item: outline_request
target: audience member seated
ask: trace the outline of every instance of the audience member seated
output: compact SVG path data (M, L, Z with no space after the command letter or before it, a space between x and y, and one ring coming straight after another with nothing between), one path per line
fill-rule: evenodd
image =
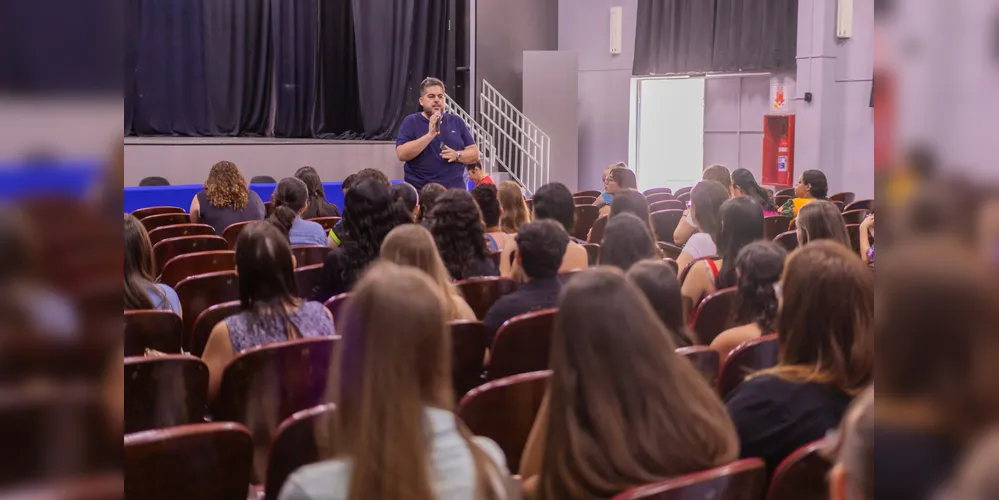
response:
M341 215L339 210L334 204L327 202L325 194L325 189L318 173L313 167L306 166L297 170L294 176L306 184L308 193L308 201L306 210L300 217L307 219L322 217L338 217Z
M764 237L764 217L760 206L753 200L743 195L724 202L721 207L715 240L717 244L718 260L705 260L698 262L690 269L682 286L685 309L689 316L704 297L714 292L737 284L736 260L739 252L747 245ZM695 235L688 244L695 241L699 235Z
M874 387L871 386L855 399L844 416L839 430L835 438L835 445L832 451L834 465L829 475L829 500L875 500L875 483L873 429L875 397ZM984 500L986 497L972 497ZM967 497L950 497L954 498L969 498Z
M447 190L443 185L436 183L429 183L422 188L419 194L420 206L420 210L418 222L425 226L428 226L427 220L430 212L436 203L437 199Z
M738 254L735 260L738 292L734 317L736 324L740 325L722 332L711 342L711 347L719 351L722 363L730 352L744 342L758 338L763 335L773 333L774 322L778 311L778 300L773 286L780 280L788 253L780 246L772 242L758 241L746 245Z
M796 223L799 246L803 246L810 242L825 239L836 241L848 248L852 247L842 216L836 205L831 202L823 200L818 200L804 206L799 213Z
M637 190L637 179L634 172L626 167L614 167L608 175L605 185L605 192L613 197L622 189L632 189ZM600 215L602 215L610 213L610 203L600 207Z
M684 319L681 290L677 275L671 266L660 260L646 260L634 264L626 275L627 279L639 289L645 296L659 320L670 334L677 348L693 346L695 337L688 327Z
M354 186L358 185L365 180L372 180L383 185L387 188L391 188L391 184L386 175L381 170L370 168L365 168L355 174L348 175L343 182L342 188L345 196L345 200L344 204L346 205L346 195ZM336 248L341 245L344 238L345 230L343 224L343 220L340 220L328 234L328 242L331 247Z
M177 293L168 285L155 282L155 267L152 247L147 232L141 223L132 214L124 214L124 310L142 310L155 309L172 311L181 316L182 312Z
M988 263L974 247L953 236L923 236L898 240L878 270L878 325L877 408L873 432L874 460L877 471L875 498L929 500L952 473L955 463L981 433L997 421L996 390L999 352L999 325L996 320L997 286Z
M786 202L779 210L780 215L782 215L793 218L797 217L801 208L815 200L826 200L828 193L828 186L826 177L824 173L818 170L806 170L799 178L797 183L794 187L794 198Z
M647 230L652 237L654 241L659 241L651 222L648 202L641 192L633 189L622 189L615 195L614 200L611 204L609 216L612 219L619 214L625 213L629 213L634 215L646 223Z
M335 414L317 434L330 436L332 443L320 443L319 449L325 451L325 461L304 466L290 476L279 495L281 500L381 499L426 498L514 498L506 479L508 474L502 450L488 438L472 437L453 413L454 397L450 370L451 346L440 289L423 272L385 263L375 266L357 286L340 333L343 338L336 370L331 370L329 385L334 396Z
M699 231L706 231L700 227L693 214L694 210L688 207L674 232L674 241L676 245L681 246L685 245L691 237ZM702 181L714 181L720 184L731 196L732 190L732 179L728 169L722 165L713 165L702 172ZM691 202L688 206L693 206L693 193L691 193ZM683 269L683 265L679 268Z
M297 299L293 257L287 240L274 225L268 223L250 224L239 236L236 247L236 270L239 276L240 312L220 322L212 329L202 357L209 370L209 396L214 397L220 386L224 368L237 354L249 348L270 343L301 338L329 336L334 334L332 315L321 303Z
M566 186L560 183L549 183L538 189L533 198L533 216L535 221L542 220L553 220L559 223L570 236L570 240L565 249L559 269L559 273L577 269L585 269L589 266L588 256L585 248L581 246L583 242L576 239L571 236L575 215L575 205L572 193ZM514 239L509 239L503 250L500 267L502 276L519 280L523 279L523 272L514 262L513 256L516 250L516 243Z
M380 252L381 259L402 266L414 267L425 272L438 287L444 299L447 321L462 320L477 320L476 315L455 286L441 259L433 237L427 229L419 225L411 224L403 224L392 230L384 240Z
M593 205L601 208L605 206L609 206L612 202L614 195L608 191L608 186L614 181L610 174L614 168L628 168L627 164L623 162L617 162L606 167L602 174L601 181L604 187L604 190L596 200Z
M697 231L684 239L681 253L677 259L679 269L684 269L688 264L696 259L718 254L714 237L720 229L719 211L723 203L729 199L729 190L716 181L701 181L691 191L690 218ZM685 224L682 218L680 224Z
M875 254L874 245L870 243L869 238L866 236L874 237L875 233L875 223L874 214L869 214L861 224L860 227L860 252L864 262L873 268L875 264Z
M499 276L499 271L490 257L486 245L481 214L471 194L465 191L450 189L440 196L429 216L429 229L433 235L443 261L451 276L456 280L485 276Z
M500 184L498 189L501 212L500 225L502 232L509 234L517 234L521 225L530 221L530 214L525 201L522 189L516 182L510 181L505 181Z
M739 168L731 173L731 190L732 196L747 196L757 201L760 205L765 216L773 216L778 215L777 208L772 197L768 191L758 184L752 172L744 168Z
M582 272L564 287L555 321L551 350L552 373L549 388L528 439L520 469L529 498L608 498L628 488L728 464L737 458L739 446L733 424L717 396L693 366L676 355L673 341L646 303L641 291L627 281L621 272L607 267Z
M739 433L742 458L762 457L771 473L783 459L801 446L823 438L829 430L837 427L852 398L872 381L874 357L874 321L873 276L850 250L834 242L821 241L795 251L788 260L782 282L782 304L775 324L780 346L779 362L776 367L755 374L735 388L726 398L726 405ZM886 496L882 498L912 498L904 496Z
M473 188L482 185L495 185L495 183L491 177L486 174L479 161L466 165L467 177L474 182Z
M408 183L403 182L391 186L390 189L391 194L396 203L400 205L405 212L411 214L413 221L417 220L420 214L419 194L415 187Z
M247 182L233 162L221 161L212 166L204 187L193 199L189 210L192 223L210 224L218 235L222 235L227 226L240 222L262 220L266 214L264 204L257 193L249 189Z
M568 234L560 224L551 220L541 220L523 224L515 239L518 250L515 255L516 264L523 272L524 283L515 291L498 299L489 310L484 318L484 322L489 331L489 345L502 324L514 317L528 312L555 307L561 287L561 283L558 278L558 272L569 238Z
M387 186L373 179L366 179L360 181L349 189L345 196L345 205L342 226L344 237L340 246L329 253L324 264L321 281L315 299L324 302L331 297L349 291L367 266L377 258L383 240L394 227L409 219L409 215L394 201Z
M483 183L472 190L473 197L482 214L483 222L485 226L485 239L488 251L493 252L501 251L505 245L508 234L501 229L500 224L500 218L503 213L498 195L498 191L495 185Z
M601 244L600 265L614 266L624 271L628 271L634 264L640 261L657 257L658 248L648 230L646 223L637 217L629 213L623 213L612 218L608 224Z
M291 245L316 245L325 246L328 242L326 232L320 224L302 219L301 215L308 209L308 193L306 183L296 178L283 178L278 184L273 194L274 211L270 218L272 223L278 226L287 234Z

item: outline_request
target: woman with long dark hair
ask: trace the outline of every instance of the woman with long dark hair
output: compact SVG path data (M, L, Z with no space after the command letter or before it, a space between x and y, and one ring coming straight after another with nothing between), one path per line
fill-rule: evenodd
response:
M745 342L773 332L778 306L778 302L774 286L780 279L787 253L780 245L766 241L756 241L745 246L739 253L735 261L738 292L735 313L735 322L738 326L729 329L718 335L711 343L711 347L718 350L723 362L730 351Z
M252 224L245 228L237 239L235 259L239 280L240 312L218 323L212 330L202 357L209 370L209 396L214 397L221 383L224 368L238 353L249 348L265 344L301 338L330 336L335 333L330 312L320 303L302 300L296 297L293 256L286 237L272 224L264 222Z
M513 498L502 450L490 439L474 437L453 413L454 397L450 370L452 349L442 292L424 272L383 262L373 267L354 289L340 332L343 338L327 384L337 410L319 432L331 439L319 445L325 460L305 466L291 475L281 490L281 500L392 499L431 500L437 498L492 500Z
M694 366L675 353L676 346L642 295L617 269L599 268L581 272L563 288L553 329L551 348L551 375L548 391L539 411L526 446L521 471L526 490L541 499L608 498L631 487L728 464L736 458L739 448L735 429L720 400Z
M155 262L151 243L144 227L137 218L130 214L124 214L124 310L146 310L150 309L169 310L182 315L179 299L175 291L169 286L155 281Z
M308 195L307 206L305 212L301 214L301 218L308 219L319 217L338 217L341 215L339 209L333 204L328 202L326 199L324 186L318 173L313 167L306 166L300 168L295 172L294 177L304 182L306 186Z
M272 196L274 211L268 220L288 235L290 245L315 245L326 246L328 242L326 232L319 223L302 219L302 215L309 210L309 193L306 184L298 178L291 177L280 180Z
M429 217L430 228L438 247L441 257L452 277L457 280L483 276L499 276L499 271L489 256L484 237L485 233L480 212L471 194L466 191L451 189L439 197Z
M616 167L611 169L605 180L605 192L613 199L621 190L628 189L637 190L637 178L635 173L627 167ZM601 206L599 213L602 215L610 213L610 204L605 204ZM602 195L598 203L604 200Z
M630 213L622 213L612 218L608 224L601 242L600 265L614 266L624 271L628 271L632 265L642 260L656 258L658 249L650 234L646 225L642 220ZM615 200L620 197L616 195Z
M510 235L501 228L501 218L504 213L496 184L478 184L471 192L474 199L482 214L487 247L490 252L502 251Z
M639 289L645 296L659 320L671 335L677 347L686 347L694 345L696 338L684 319L681 290L676 271L672 267L661 260L650 260L639 261L629 269L626 274L627 279Z
M764 216L758 203L747 197L741 196L728 200L722 204L719 214L719 226L715 237L718 259L708 259L695 263L690 269L682 286L686 312L690 313L703 297L718 290L737 285L736 261L739 253L746 245L764 238Z
M189 210L191 222L211 225L220 236L229 225L241 222L259 220L263 220L266 214L264 204L257 193L249 189L248 184L234 163L227 161L221 161L212 166L203 190L194 197Z
M329 253L324 264L321 281L316 296L316 300L324 301L335 295L348 292L368 265L378 258L381 244L390 231L400 224L412 221L411 217L392 196L389 187L376 179L364 179L351 187L345 194L345 208L341 224L344 236L341 245Z
M816 200L823 200L827 199L828 193L828 185L826 177L824 173L818 170L806 170L799 178L798 182L794 187L794 198L786 202L779 210L780 215L791 217L797 217L801 208Z
M739 168L731 173L731 190L733 196L746 196L757 201L760 205L763 211L765 216L769 216L778 215L777 209L769 192L758 184L752 172L744 168Z
M634 189L621 189L615 196L611 204L610 217L612 220L616 215L624 213L631 213L646 223L647 230L655 242L659 240L651 223L649 205L645 197L638 191Z
M678 267L682 270L691 262L697 259L718 254L716 239L721 226L719 214L722 204L730 198L730 190L716 181L706 180L698 183L691 191L690 214L696 232L687 238L677 259Z
M448 190L443 185L436 183L428 183L419 191L419 201L420 209L417 221L424 226L428 226L427 220L438 198Z

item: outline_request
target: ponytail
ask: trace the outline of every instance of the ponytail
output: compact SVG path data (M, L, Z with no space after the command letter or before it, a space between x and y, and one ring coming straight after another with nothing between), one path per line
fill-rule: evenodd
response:
M274 208L272 215L267 218L267 221L273 225L290 241L290 230L297 216L296 212L287 206L283 205L279 205Z

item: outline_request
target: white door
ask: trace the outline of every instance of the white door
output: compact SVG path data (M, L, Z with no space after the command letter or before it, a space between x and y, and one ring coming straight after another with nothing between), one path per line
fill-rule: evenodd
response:
M658 187L678 188L693 185L701 179L703 168L704 103L705 81L703 77L673 77L667 78L636 78L632 80L629 163L635 171L640 190Z

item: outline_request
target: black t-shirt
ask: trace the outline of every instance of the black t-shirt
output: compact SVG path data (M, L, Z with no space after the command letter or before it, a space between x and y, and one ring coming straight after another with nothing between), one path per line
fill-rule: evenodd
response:
M519 315L538 310L556 307L559 293L561 289L561 282L556 278L529 281L513 292L498 299L488 311L483 321L489 332L488 345L491 345L498 330L507 320Z
M958 444L939 435L919 431L899 429L888 426L876 424L873 430L874 458L874 466L876 471L875 498L879 500L927 500L933 498L943 483L951 476L952 470L961 453Z
M342 246L331 251L326 258L322 271L321 280L314 298L316 301L323 302L336 295L350 291L356 280L356 275L347 270L348 255L346 251Z
M831 388L815 383L799 383L787 381L774 376L764 375L743 382L726 397L726 406L738 432L742 458L759 457L765 461L769 472L773 472L783 459L800 447L825 437L829 431L837 427L852 398L848 395Z

